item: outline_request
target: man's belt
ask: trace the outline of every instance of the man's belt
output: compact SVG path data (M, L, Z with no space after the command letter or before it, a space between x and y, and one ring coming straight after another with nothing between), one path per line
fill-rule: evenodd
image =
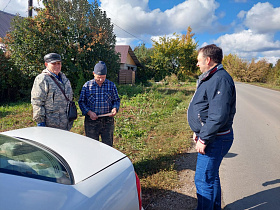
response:
M231 132L230 128L229 130L221 132L218 132L217 135L219 136L229 134Z

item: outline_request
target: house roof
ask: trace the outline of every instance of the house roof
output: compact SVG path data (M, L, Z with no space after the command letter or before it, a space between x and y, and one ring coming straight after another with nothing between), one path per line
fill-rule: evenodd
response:
M139 61L133 51L129 45L116 45L115 47L115 51L120 53L121 55L121 63L126 63L127 59L127 54L129 54L133 60L136 65L137 66L141 66L141 65Z
M2 38L6 36L6 34L10 29L10 25L11 21L16 15L11 14L1 11L0 12L0 37Z

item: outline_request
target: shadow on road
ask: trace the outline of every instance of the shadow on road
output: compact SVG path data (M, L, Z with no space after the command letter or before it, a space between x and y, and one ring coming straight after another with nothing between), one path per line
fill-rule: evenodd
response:
M224 158L232 158L237 156L239 154L231 153L227 153Z
M225 206L224 210L248 209L263 210L272 210L279 209L280 207L280 201L279 197L280 193L280 187L276 187L276 188L271 189L260 192L250 196L245 197L232 203ZM279 179L278 182L279 184Z
M280 183L280 179L275 179L277 180L269 181L268 181L262 184L264 186L272 185L275 184Z

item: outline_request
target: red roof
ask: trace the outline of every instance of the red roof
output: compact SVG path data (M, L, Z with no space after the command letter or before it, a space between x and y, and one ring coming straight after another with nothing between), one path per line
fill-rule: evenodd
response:
M129 45L117 45L116 44L115 49L116 52L121 54L120 59L121 57L121 63L126 63L127 59L127 54L129 54L137 66L141 66L140 62L139 61Z

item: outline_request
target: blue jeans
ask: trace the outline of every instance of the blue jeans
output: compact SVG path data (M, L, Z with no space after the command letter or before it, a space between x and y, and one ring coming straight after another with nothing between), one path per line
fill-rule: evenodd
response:
M228 152L233 142L233 131L227 135L217 136L214 142L208 144L205 151L205 155L198 153L196 169L195 178L195 183L197 191L197 197L198 203L197 210L221 210L221 190L219 172L219 168L223 158Z

